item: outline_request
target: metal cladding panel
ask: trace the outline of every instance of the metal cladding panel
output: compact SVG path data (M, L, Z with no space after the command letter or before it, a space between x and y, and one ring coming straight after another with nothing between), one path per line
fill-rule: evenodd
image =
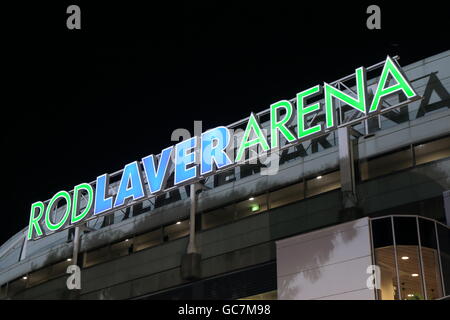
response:
M277 265L278 299L283 300L297 300L324 299L332 296L351 297L347 293L360 291L359 296L368 299L375 299L374 292L366 287L366 282L368 277L367 268L372 265L369 223L368 217L301 235L277 241Z

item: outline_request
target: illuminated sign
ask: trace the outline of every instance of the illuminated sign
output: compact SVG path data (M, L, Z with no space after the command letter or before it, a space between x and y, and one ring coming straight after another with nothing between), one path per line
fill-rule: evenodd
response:
M381 108L382 100L393 94L402 93L406 98L402 105L420 98L415 91L395 60L387 56L373 98L369 100L365 68L361 67L355 70L355 93L350 90L341 90L327 83L314 86L297 94L295 101L282 100L271 105L269 111L269 139L254 113L250 114L245 129L236 149L230 148L235 138L230 127L220 126L164 149L159 156L151 155L125 165L117 191L111 192L108 173L98 176L95 182L78 184L71 192L59 191L49 201L43 202L39 201L32 204L31 208L28 233L28 239L36 239L104 215L168 191L166 186L171 170L174 174L173 187L191 184L220 170L224 170L248 162L246 155L250 148L258 147L264 152L280 150L342 126L348 126L372 116L400 106L396 105L388 108ZM337 103L346 105L360 115L345 123L336 115ZM319 113L324 113L324 122L313 125L308 125L307 118ZM314 97L317 102L310 104L306 101ZM291 122L296 122L296 133L292 129ZM285 145L281 146L280 138L284 139Z

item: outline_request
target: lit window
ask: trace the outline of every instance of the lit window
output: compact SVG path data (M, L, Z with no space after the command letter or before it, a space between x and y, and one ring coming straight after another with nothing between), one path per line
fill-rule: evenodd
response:
M319 194L327 192L341 187L340 180L340 174L339 170L334 172L315 177L306 181L307 191L306 196L309 197ZM317 178L320 177L320 179Z
M141 250L155 246L161 243L162 241L162 229L156 229L158 230L148 232L135 237L134 240L133 250L136 252Z
M361 180L365 180L373 178L408 168L412 166L412 154L410 148L403 150L381 156L367 160L360 161L360 168Z
M288 204L304 199L304 186L303 182L302 182L271 192L270 195L270 208L276 208Z
M267 194L263 194L263 195L251 197L254 199L252 200L246 199L246 200L236 203L235 212L235 219L239 219L254 214L263 212L267 210Z
M180 223L175 223L164 227L164 235L168 241L174 240L188 235L189 233L189 220L183 220L185 221L180 221Z
M204 230L221 225L228 223L234 220L234 204L226 206L225 206L206 213L202 214L202 229Z
M414 147L415 156L415 160L417 165L445 158L450 157L450 136L445 138L433 141L418 145Z

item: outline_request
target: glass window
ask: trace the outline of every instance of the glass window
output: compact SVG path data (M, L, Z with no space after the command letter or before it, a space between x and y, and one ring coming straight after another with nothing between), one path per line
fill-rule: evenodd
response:
M7 285L6 283L4 284L0 287L0 299L6 299L7 295Z
M261 168L261 164L257 163L259 164L246 164L239 167L240 169L240 178L242 179L244 178L260 172ZM254 156L253 152L252 154L251 152L252 156Z
M117 243L112 244L110 248L110 259L112 259L128 255L132 250L133 239L131 237L130 239L126 239Z
M135 252L148 248L155 246L161 243L162 241L162 229L156 229L158 230L151 231L140 235L135 237L133 240L133 248L134 252Z
M395 257L395 253L393 244L392 227L392 222L390 217L373 220L372 223L373 243L375 250L375 259L376 263L380 268L380 288L378 291L378 298L382 300L399 300Z
M447 228L439 224L437 224L438 235L438 239L439 243L442 275L444 281L444 285L446 293L445 295L450 295L450 232L449 228Z
M407 300L424 300L424 295L422 289L422 279L420 269L420 265L419 248L415 246L397 245L397 258L399 274L399 278L401 286L402 299Z
M392 226L392 221L390 216L385 218L377 219L372 220L372 224L373 242L374 248L384 247L393 245Z
M269 204L271 209L275 208L291 203L304 199L304 186L303 182L271 192L269 195Z
M49 266L33 272L29 274L29 278L28 281L31 287L32 286L45 282L51 278L51 270L52 266Z
M439 265L439 259L437 250L425 247L422 247L422 256L424 273L425 279L425 283L427 294L427 299L431 300L441 298L443 295L442 289L440 272Z
M65 260L62 261L57 263L52 266L52 277L58 277L66 274L67 268L71 263L71 261Z
M8 296L11 297L27 288L28 279L23 279L25 278L21 277L9 283L8 284Z
M109 246L105 246L92 251L86 252L85 261L85 267L89 267L100 263L108 261L110 256L109 252L110 250Z
M426 143L418 145L414 147L415 156L415 160L417 165L445 158L450 157L450 136L445 138Z
M216 187L232 182L236 180L235 175L235 170L230 170L222 173L218 173L213 176L214 182L214 187Z
M103 221L101 225L101 228L103 228L108 226L114 224L114 219L115 211L114 214L105 215L103 218Z
M394 246L386 246L388 247L376 248L375 251L375 257L376 263L380 268L380 288L378 291L379 299L384 300L399 300L395 258Z
M437 249L437 242L435 228L435 223L432 221L420 218L419 219L419 229L421 242L421 246L427 247L430 248Z
M228 223L234 220L234 204L219 208L209 212L202 214L202 229L204 230L221 225Z
M341 184L340 183L340 171L336 171L331 173L326 174L315 177L306 181L306 196L309 197L336 189L340 188Z
M182 220L184 221L179 221L173 224L164 227L164 236L166 241L171 241L188 235L189 233L189 220Z
M421 218L409 217L394 217L394 225L397 254L397 263L400 286L396 286L396 270L395 255L392 236L389 231L391 227L389 222L391 218L372 220L373 241L375 249L376 264L380 267L381 275L381 287L379 291L379 299L399 299L399 294L396 288L399 287L401 291L401 298L410 300L417 299L437 299L444 296L442 285L442 279L435 228L435 222ZM449 232L447 228L441 226L441 233ZM449 237L447 233L445 240L448 246ZM420 236L420 248L419 243L418 233ZM419 228L417 230L417 220Z
M424 300L424 295L422 285L422 278L420 266L420 259L418 242L416 218L412 217L394 217L394 225L397 254L397 260L400 284L401 294L402 299L411 300Z
M68 260L64 260L57 263L43 268L33 272L28 275L27 281L29 286L33 286L47 281L51 279L66 275L67 267L72 263Z
M236 203L235 210L235 219L240 219L247 216L263 212L267 210L267 194L263 194L259 196L250 197L247 199L240 202Z
M403 150L392 153L368 160L364 160L360 162L361 179L364 181L365 180L373 178L393 172L408 168L412 166L412 158L411 151L408 147L408 149Z
M425 278L425 284L427 296L428 299L434 299L441 298L443 295L441 274L439 264L439 258L437 248L437 242L434 222L429 220L419 218L419 229L421 241L422 253L423 266Z

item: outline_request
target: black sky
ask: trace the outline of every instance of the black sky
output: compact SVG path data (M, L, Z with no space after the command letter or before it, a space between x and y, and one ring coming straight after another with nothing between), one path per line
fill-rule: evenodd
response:
M449 49L447 11L438 3L427 2L427 7L416 7L410 2L395 5L377 2L382 10L382 30L369 31L365 28L367 1L354 5L349 2L318 2L303 6L287 4L268 5L257 2L243 6L237 3L210 4L170 3L164 7L146 7L125 2L94 4L82 1L48 3L22 2L3 10L6 26L2 40L4 89L1 122L1 142L3 175L0 244L27 225L31 202L46 200L61 189L70 190L78 183L93 181L98 175L119 170L127 163L161 150L171 144L170 137L173 130L181 127L192 130L193 120L203 120L204 130L219 125L226 125L249 115L250 111L261 111L280 99L293 98L297 92L325 81L332 81L353 72L356 67L372 65L384 59L387 54L401 56L400 64L404 65ZM82 13L82 31L66 30L66 6L79 3Z

